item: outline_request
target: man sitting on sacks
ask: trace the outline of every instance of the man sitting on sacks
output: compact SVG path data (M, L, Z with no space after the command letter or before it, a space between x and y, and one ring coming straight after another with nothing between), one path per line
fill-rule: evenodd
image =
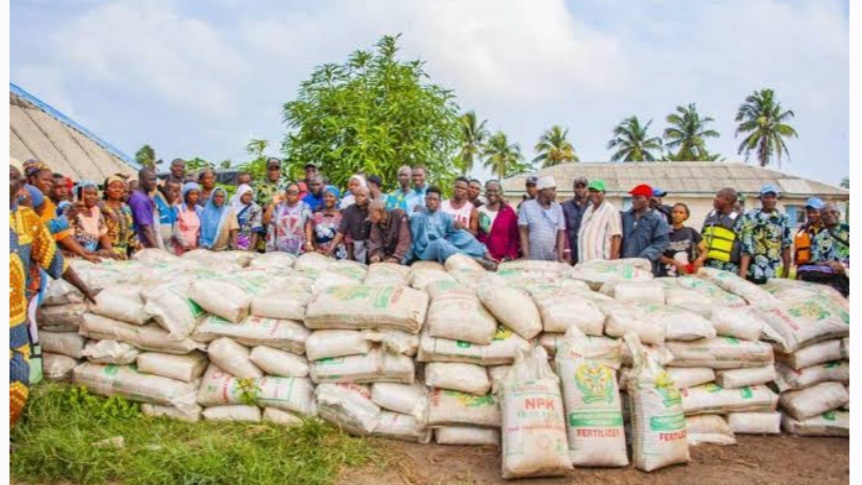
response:
M455 220L453 216L440 210L441 200L441 192L439 188L431 186L427 189L425 199L425 209L410 219L410 229L412 240L410 260L434 260L443 263L451 256L457 253L461 253L476 259L485 269L494 270L496 266L485 245L481 243L471 234L467 231L463 224Z

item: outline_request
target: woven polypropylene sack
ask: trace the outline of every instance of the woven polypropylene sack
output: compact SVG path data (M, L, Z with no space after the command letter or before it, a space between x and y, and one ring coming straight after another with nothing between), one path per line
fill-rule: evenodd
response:
M401 330L411 333L418 333L425 320L428 304L428 296L425 292L419 291L403 286L361 286L351 285L330 287L314 295L308 305L305 318L306 327L314 329L388 329Z
M79 363L77 359L64 355L45 352L42 357L42 369L44 377L48 380L57 381L64 381L71 379L72 371Z
M782 421L782 428L787 432L799 436L813 436L850 437L850 419L849 412L843 411L828 411L819 415L802 420L797 420L790 416L783 416Z
M744 341L729 337L719 337L688 342L668 342L664 345L673 356L672 366L679 367L709 367L717 370L722 369L747 368L760 367L774 363L774 355L772 346L764 342L758 342Z
M488 279L479 284L477 293L483 304L501 323L525 339L532 339L541 332L543 328L540 314L533 300L528 293L519 289L497 285Z
M527 477L564 475L572 466L569 456L564 412L559 380L549 367L547 354L541 346L536 346L529 353L518 352L515 362L503 383L501 404L503 417L502 436L502 475L504 479Z
M353 435L366 435L371 433L376 427L379 421L382 409L371 401L369 387L353 384L320 384L315 391L318 412L320 417L337 425Z
M378 417L378 422L371 434L375 436L404 441L423 443L429 443L433 432L413 416L387 411L382 411Z
M139 371L151 374L159 375L185 382L191 382L201 376L207 367L208 362L206 356L199 352L194 352L187 355L178 355L150 352L146 352L137 356L136 364Z
M792 352L811 343L827 340L843 338L849 336L850 322L849 311L834 304L825 298L812 299L807 300L784 302L770 309L760 310L760 315L766 322L781 338L778 344L781 351L787 353Z
M179 354L185 354L204 347L188 338L171 335L165 330L155 324L139 326L92 314L85 314L80 330L81 335L98 340L114 340L124 342L142 350Z
M777 412L749 412L729 413L727 416L728 424L733 432L737 434L781 434L781 421L782 413Z
M726 414L732 412L768 412L775 411L778 401L778 395L764 385L748 386L736 389L725 389L715 383L711 383L681 390L683 409L686 415L711 414Z
M82 354L89 361L93 363L124 365L135 363L136 360L141 351L127 343L111 340L90 340L85 346Z
M195 385L160 376L140 373L135 367L86 363L76 366L73 372L73 383L87 387L93 393L106 396L122 396L129 400L174 406L184 412L193 412L197 408L195 395L196 391Z
M775 356L776 360L781 362L789 367L797 370L819 364L846 358L842 352L842 345L840 340L828 340L826 341L812 344L799 349L791 353L776 352Z
M445 426L434 429L435 442L442 445L465 445L469 446L492 445L500 445L500 433L499 429L474 427L468 426Z
M569 455L572 463L577 466L595 466L608 467L625 466L629 463L627 454L619 389L615 374L621 363L620 341L615 346L591 345L591 340L576 328L572 328L566 334L555 357L556 368L562 382Z
M204 409L202 413L204 420L209 421L244 422L254 422L256 423L261 421L261 410L257 406L243 405L226 405L224 406L217 406Z
M483 305L476 291L460 285L445 282L428 285L431 296L431 300L428 310L426 327L428 334L434 337L459 340L481 345L490 345L496 331L497 323L494 317Z
M761 367L741 369L733 369L716 371L716 383L720 386L726 389L735 389L750 386L769 383L776 380L776 374L775 365L769 364Z
M251 351L249 355L249 360L267 374L272 375L286 377L307 377L309 372L308 362L305 357L281 350L265 346L256 346Z
M77 359L81 359L86 340L84 337L75 332L60 333L40 332L39 336L43 351L52 353L65 355Z
M686 417L687 440L690 445L697 445L705 443L723 445L732 445L736 444L736 439L733 432L723 417L718 415L703 415Z
M800 390L787 391L781 394L779 401L782 410L788 415L798 420L804 420L838 408L849 401L849 395L846 388L840 383L834 382L825 382Z
M235 324L215 316L210 316L203 321L192 335L192 339L198 342L210 342L220 337L230 338L241 344L251 347L262 345L288 351L300 355L305 353L305 342L312 333L299 322L288 320L282 320L253 316L247 318L239 324Z
M224 370L235 377L246 379L250 379L263 377L263 373L257 366L253 364L249 358L250 351L245 347L228 338L222 337L210 343L207 348L207 352L211 361L220 368Z
M307 378L269 376L257 379L239 379L232 376L211 363L202 379L197 394L197 402L203 406L215 406L233 404L245 404L249 402L253 402L262 406L270 406L304 415L311 415L315 414L314 395L314 384Z
M632 433L633 462L636 468L647 472L676 464L687 464L690 459L681 395L667 372L656 362L649 357L634 334L628 334L624 338L631 351L634 361L633 371L627 382L627 393L629 404Z
M486 368L475 364L457 363L430 363L425 366L425 384L430 387L454 390L477 395L484 395L489 393L491 389L491 383Z

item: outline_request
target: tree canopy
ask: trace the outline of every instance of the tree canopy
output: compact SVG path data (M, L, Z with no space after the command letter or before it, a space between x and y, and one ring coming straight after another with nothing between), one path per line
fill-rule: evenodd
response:
M782 111L782 106L775 98L775 92L771 89L763 89L750 94L739 108L735 120L739 124L736 130L736 136L742 134L746 136L738 147L738 154L744 154L747 162L751 152L755 152L759 165L765 168L775 157L781 169L782 154L789 158L789 152L785 143L785 138L798 137L796 130L785 122L795 116L792 110Z
M635 115L625 119L614 128L614 138L608 142L607 149L616 151L611 156L612 161L654 161L658 158L653 152L662 150L662 140L658 137L649 137L648 131L652 119L643 126Z
M697 111L695 103L690 103L686 107L676 106L676 112L667 116L666 121L670 126L664 130L665 147L670 151L676 150L670 159L681 161L710 161L716 159L719 155L711 155L706 148L706 139L711 138L718 138L719 134L716 130L710 129L705 126L714 121L711 117L701 117Z
M563 129L560 125L555 125L543 133L534 149L538 154L533 161L534 163L541 162L543 167L548 167L564 163L579 161L573 146L567 139L568 129Z
M484 166L490 170L492 174L502 179L503 178L525 173L533 170L532 164L523 162L523 156L519 144L515 143L510 143L506 134L499 130L491 136L485 146L484 152L485 160Z
M381 176L389 185L396 181L397 169L403 165L423 165L434 182L448 186L457 173L454 161L462 137L458 109L452 91L430 82L421 60L403 61L397 58L399 36L385 36L377 42L374 50L355 51L344 64L325 64L316 68L309 79L302 82L296 99L284 104L284 121L290 130L282 143L291 176L299 176L304 165L309 162L317 163L335 185L344 186L352 174L360 171Z

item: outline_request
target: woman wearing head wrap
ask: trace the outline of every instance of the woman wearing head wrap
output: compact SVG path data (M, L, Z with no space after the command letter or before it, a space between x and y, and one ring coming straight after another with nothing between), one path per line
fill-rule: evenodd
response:
M227 194L224 188L215 187L200 216L201 223L199 244L202 248L219 251L237 247L236 239L239 228L235 211L227 202Z
M365 178L361 175L358 174L351 176L348 182L348 186L347 195L342 199L338 209L345 209L349 206L355 203L355 199L354 194L355 190L361 187L367 187L367 183Z
M330 185L325 187L323 191L323 204L320 210L312 214L306 225L306 252L316 251L327 255L331 245L336 236L339 227L341 223L342 215L338 208L340 192L336 187ZM332 256L338 259L344 259L347 255L344 245L340 245L332 250Z
M238 188L236 193L231 200L231 205L237 216L237 221L239 225L239 230L236 241L238 250L253 251L257 248L258 241L265 236L265 230L262 224L262 211L259 205L254 202L254 193L252 188L246 184L242 184Z
M176 250L177 254L197 248L200 233L202 208L198 205L198 201L200 194L200 186L194 182L189 182L183 185L178 213L178 229L176 237L177 241Z
M74 232L74 236L78 243L87 250L93 252L99 251L100 256L114 257L113 246L109 237L105 219L98 205L99 199L98 187L95 182L83 181L78 184L74 191L78 201L75 205L76 211L75 217L70 217L70 224ZM66 215L70 212L71 206L66 208Z
M106 178L103 199L99 205L100 211L103 215L108 237L114 254L121 259L127 259L133 251L138 249L138 242L133 227L133 218L131 209L124 200L127 187L125 179L117 174Z
M48 227L49 231L61 248L72 256L80 257L94 263L102 262L100 258L94 253L82 247L74 237L74 231L70 226L69 219L74 219L77 210L71 210L65 215L58 215L56 205L49 197L52 192L54 180L53 173L44 162L37 160L28 160L24 165L26 180L34 188L34 192L40 192L42 204L33 207L43 223Z

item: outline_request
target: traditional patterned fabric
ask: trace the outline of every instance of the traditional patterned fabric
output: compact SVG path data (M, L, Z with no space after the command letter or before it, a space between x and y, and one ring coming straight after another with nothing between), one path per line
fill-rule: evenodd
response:
M412 191L408 187L407 191L403 191L400 187L389 193L386 203L386 209L389 210L400 209L408 212L407 202L407 198Z
M74 232L74 237L81 246L90 251L96 251L99 246L100 238L107 234L107 228L105 220L99 207L95 206L89 209L89 213L82 211L71 221Z
M840 223L835 227L830 229L825 227L812 238L812 255L811 260L814 262L823 262L836 261L848 266L850 262L849 246L850 236L849 224Z
M283 193L286 190L287 184L284 179L279 179L276 183L266 179L256 182L253 188L257 204L264 210L272 203L275 195L279 193Z
M324 210L313 213L311 217L313 241L315 249L328 250L337 233L342 220L342 212L336 211L328 213ZM333 251L333 256L337 259L345 259L347 255L346 247L342 244Z
M248 205L240 209L237 215L239 230L237 237L237 241L238 249L243 250L248 250L251 246L251 239L254 234L258 234L260 240L265 238L265 230L262 225L262 211L259 205L253 202Z
M36 213L27 207L13 207L10 211L10 425L15 425L26 403L29 391L29 368L30 344L28 326L28 302L33 295L28 285L32 269L40 268L53 278L59 278L66 269L66 264L47 228Z
M287 205L285 200L275 207L267 233L266 252L279 251L297 255L302 253L305 240L305 224L311 216L311 212L306 204L300 201L292 207Z
M740 236L743 254L751 255L748 277L757 280L775 278L779 267L782 263L782 250L792 247L792 235L788 216L776 210L770 213L766 212L761 209L755 209L746 214L743 220Z
M108 205L104 200L99 206L103 215L108 237L110 239L114 253L126 258L137 247L137 238L133 228L133 218L131 209L125 202L115 208Z

